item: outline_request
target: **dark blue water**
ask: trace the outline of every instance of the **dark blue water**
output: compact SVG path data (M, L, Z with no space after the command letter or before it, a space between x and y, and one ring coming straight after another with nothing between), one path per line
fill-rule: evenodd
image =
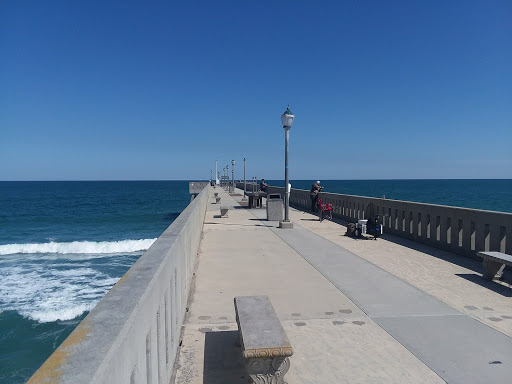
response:
M183 210L189 204L188 182L178 181L106 182L0 182L0 384L24 383L69 334L103 296Z
M380 197L384 196L389 199L454 206L485 210L505 212L512 212L512 179L474 179L470 180L320 180L325 192L374 197ZM291 180L292 188L309 190L314 180ZM284 182L280 180L270 180L266 182L271 185L284 186Z

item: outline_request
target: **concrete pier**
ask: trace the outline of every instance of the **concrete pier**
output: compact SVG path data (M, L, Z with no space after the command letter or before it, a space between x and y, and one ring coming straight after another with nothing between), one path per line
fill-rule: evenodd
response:
M268 221L264 198L262 208L242 207L242 191L230 194L222 189L195 185L190 192L197 197L117 283L34 375L28 383L112 384L167 383L243 384L249 380L241 355L233 298L239 296L269 296L294 351L286 378L287 383L509 383L512 376L512 289L510 271L505 270L502 282L482 279L483 263L470 257L477 250L510 249L511 214L480 211L471 214L469 250L460 245L468 243L466 210L418 205L414 203L385 201L386 205L402 204L404 209L383 217L392 227L385 226L384 235L376 241L345 237L346 221L319 221L318 217L293 207L289 211L293 229L280 229L278 221ZM330 201L342 203L336 209L334 220L358 218L369 200L342 196ZM452 239L449 247L440 242L425 244L418 237L406 238L423 219L428 210L437 214L427 220L428 232L444 240ZM306 195L292 190L291 201L306 203ZM417 233L423 234L425 226L421 225ZM221 207L230 214L222 216ZM215 192L223 203L218 205Z
M294 230L280 230L277 222L267 222L265 209L239 207L242 196L231 196L217 187L211 190L187 313L182 329L182 341L174 383L247 383L249 378L245 371L238 343L233 297L248 295L268 295L272 302L295 351L287 377L288 383L509 383L512 376L512 286L509 281L484 281L482 262L385 233L378 241L346 237L343 222L319 221L318 216L290 208L290 219L294 225ZM229 218L221 218L213 194L219 192L224 204L231 206Z

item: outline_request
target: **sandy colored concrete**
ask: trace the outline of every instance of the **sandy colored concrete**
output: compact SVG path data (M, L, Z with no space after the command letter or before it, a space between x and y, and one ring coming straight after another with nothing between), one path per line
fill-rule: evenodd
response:
M458 310L503 333L512 337L512 285L507 281L489 282L482 279L483 268L481 262L451 253L386 234L377 240L364 240L345 237L346 226L325 220L320 223L314 215L291 209L290 214L291 219L303 227L365 259Z
M183 341L175 383L247 383L249 379L245 372L240 354L233 302L234 296L249 295L268 295L272 302L295 351L291 359L291 367L286 377L288 383L397 383L404 382L440 383L444 382L440 377L373 321L327 279L267 227L277 227L278 223L258 220L250 210L237 208L230 209L228 218L220 218L220 205L236 205L235 199L217 187L222 204L210 204L206 216L200 254L188 313L183 330ZM313 221L314 216L291 210L291 219L297 225L321 225L320 232L336 237L343 228L337 223Z

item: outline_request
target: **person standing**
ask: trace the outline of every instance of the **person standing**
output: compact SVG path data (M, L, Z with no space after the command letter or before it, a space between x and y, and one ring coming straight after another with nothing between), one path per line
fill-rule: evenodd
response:
M310 193L311 201L311 212L315 212L317 211L318 199L320 191L324 188L320 186L320 181L317 181L312 185Z
M265 181L264 179L261 179L260 188L261 191L266 192L267 192L267 187L269 186Z

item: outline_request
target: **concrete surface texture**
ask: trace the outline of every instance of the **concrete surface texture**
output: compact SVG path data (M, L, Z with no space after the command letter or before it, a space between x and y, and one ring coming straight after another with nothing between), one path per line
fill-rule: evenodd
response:
M267 221L265 208L241 208L237 202L243 197L232 197L219 188L210 190L211 196L204 223L203 236L186 319L182 331L182 345L174 383L248 383L249 378L244 368L238 337L233 298L237 296L268 295L274 307L294 350L286 380L290 383L509 383L512 376L512 287L508 282L483 280L481 262L386 234L376 241L344 237L345 227L342 223L327 221L320 222L317 216L290 208L290 219L295 226L290 230L279 229L277 222ZM231 206L229 219L219 218L213 192L218 192L224 203Z

